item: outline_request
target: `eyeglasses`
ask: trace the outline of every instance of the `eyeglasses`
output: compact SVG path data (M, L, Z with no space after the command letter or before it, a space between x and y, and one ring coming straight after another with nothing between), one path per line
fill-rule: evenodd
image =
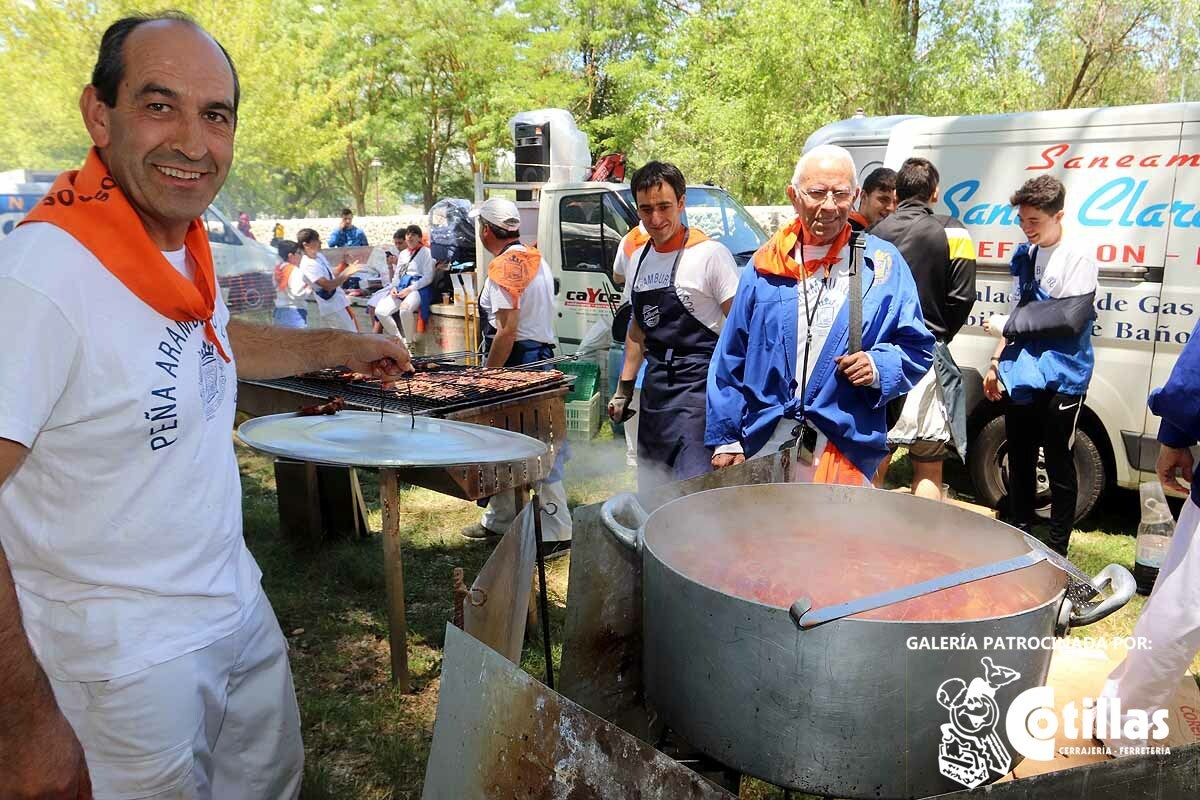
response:
M852 199L854 195L854 191L847 189L833 189L807 188L798 190L811 201L818 204L824 204L831 196L837 205L843 205L849 203Z

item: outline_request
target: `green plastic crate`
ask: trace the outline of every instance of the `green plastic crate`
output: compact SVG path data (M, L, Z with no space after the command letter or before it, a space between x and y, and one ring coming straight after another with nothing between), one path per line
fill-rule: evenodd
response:
M599 373L599 365L593 362L580 361L558 363L557 368L565 374L576 376L574 386L567 396L567 402L581 401L589 402L593 395L600 389L598 385Z
M605 408L602 404L601 396L598 392L593 394L589 400L566 401L566 425L568 437L590 439L598 433L604 414Z

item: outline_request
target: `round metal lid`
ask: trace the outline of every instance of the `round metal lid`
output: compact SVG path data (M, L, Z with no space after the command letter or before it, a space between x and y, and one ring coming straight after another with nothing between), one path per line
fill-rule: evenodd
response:
M374 467L447 467L516 461L545 455L549 449L545 443L523 434L481 425L424 417L412 417L391 413L384 415L363 411L341 411L334 415L301 416L291 413L264 416L247 421L238 428L238 435L247 446L269 454L304 461L345 466Z

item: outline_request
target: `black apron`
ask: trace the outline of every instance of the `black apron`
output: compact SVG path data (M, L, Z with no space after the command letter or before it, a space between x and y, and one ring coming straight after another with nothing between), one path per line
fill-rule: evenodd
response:
M638 433L639 490L646 491L645 483L657 484L671 480L684 480L711 471L711 451L704 445L707 377L708 369L719 336L697 320L680 300L676 292L675 277L686 244L688 232L684 227L683 244L675 256L668 285L663 288L631 292L633 312L644 335L646 367L641 394ZM636 287L641 267L654 243L648 242L639 259L630 286Z

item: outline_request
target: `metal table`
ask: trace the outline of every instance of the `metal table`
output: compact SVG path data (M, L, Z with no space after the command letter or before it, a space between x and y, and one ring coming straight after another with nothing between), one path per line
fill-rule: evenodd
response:
M540 454L491 461L457 462L447 466L407 465L392 459L357 453L335 458L318 457L294 448L266 447L242 437L248 446L279 456L349 467L373 467L379 470L380 496L382 512L382 536L392 679L404 691L409 690L409 680L399 501L400 482L421 486L468 500L482 499L506 490L517 491L519 501L530 486L549 475L557 450L541 438L525 435L521 438L536 439L534 445L542 445ZM565 441L565 412L558 414L559 425L554 426L554 413L532 413L532 409L510 406L506 409L474 409L474 417L498 423L488 426L509 433L523 433L515 429L527 419L532 427L554 442ZM389 426L408 427L408 414L384 413ZM549 393L561 411L564 387ZM374 412L341 412L342 415L359 414L376 419L380 416L377 405ZM443 421L417 416L420 425L435 425ZM239 436L249 426L266 420L250 420L239 429ZM323 419L319 418L299 418L285 412L276 416L297 419ZM540 420L545 423L540 427L533 426Z

